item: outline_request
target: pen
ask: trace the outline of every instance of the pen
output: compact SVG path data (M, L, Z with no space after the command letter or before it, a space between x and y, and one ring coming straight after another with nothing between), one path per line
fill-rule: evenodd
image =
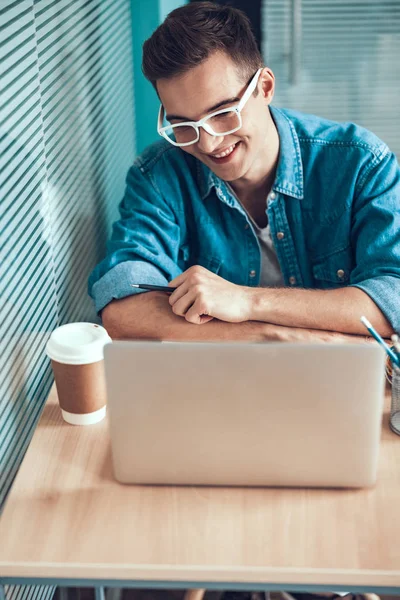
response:
M384 349L392 361L395 365L400 366L400 360L396 353L387 345L383 339L378 333L372 326L370 322L367 320L365 316L362 316L360 320L365 326L368 330L372 336Z
M162 286L158 285L142 284L131 284L132 287L134 287L146 290L153 291L161 291L168 292L172 293L176 288L177 287Z

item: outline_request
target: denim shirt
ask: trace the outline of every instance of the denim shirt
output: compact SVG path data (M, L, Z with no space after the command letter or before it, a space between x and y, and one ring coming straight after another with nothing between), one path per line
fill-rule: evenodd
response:
M400 170L395 156L384 143L371 132L352 123L339 123L291 110L269 107L281 141L275 180L268 197L266 211L285 286L314 289L332 289L350 285L364 290L379 307L396 330L400 330ZM121 298L141 291L130 287L131 283L165 284L193 265L201 265L231 282L245 286L258 287L261 267L260 247L249 217L223 181L199 160L163 139L149 146L135 161L128 173L125 195L119 206L121 218L115 222L105 257L90 274L88 288L98 313L114 298Z

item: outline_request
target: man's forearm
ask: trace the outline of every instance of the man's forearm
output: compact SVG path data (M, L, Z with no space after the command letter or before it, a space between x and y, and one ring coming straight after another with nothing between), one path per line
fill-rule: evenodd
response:
M250 318L288 327L299 327L339 332L357 335L365 334L365 328L360 322L360 316L365 315L379 333L384 337L390 338L393 331L390 325L379 308L367 294L358 288L350 286L333 290L311 290L284 288L258 288L252 291L252 308Z
M174 314L169 304L167 294L158 292L149 292L131 296L118 300L114 300L103 309L101 317L104 325L112 339L135 339L185 341L238 341L255 342L276 341L293 342L297 341L310 342L319 342L334 341L339 343L344 342L366 342L366 336L342 335L331 332L310 330L303 328L287 327L260 322L249 321L241 323L228 323L214 319L208 323L201 325L189 324L185 319Z
M246 322L238 324L233 324L215 320L202 326L194 325L177 316L173 313L169 304L167 294L160 292L146 292L118 300L114 300L104 308L101 315L103 324L113 339L136 339L181 341L212 341L216 340L227 341L243 340L250 341L265 341L266 337L262 332L267 328L266 324Z

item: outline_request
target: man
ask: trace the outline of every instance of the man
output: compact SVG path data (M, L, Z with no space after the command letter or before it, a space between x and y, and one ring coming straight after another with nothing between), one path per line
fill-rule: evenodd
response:
M272 70L264 66L246 16L240 10L207 2L195 2L173 10L143 46L143 73L153 83L161 102L157 131L165 138L151 145L138 157L128 174L126 192L120 206L121 219L114 224L107 255L89 276L89 292L111 337L183 340L365 340L365 332L359 316L365 315L384 338L400 328L400 313L397 300L400 292L400 178L397 160L385 144L369 131L350 123L340 124L310 115L272 107L275 80ZM176 286L174 293L145 292L130 285L140 283Z

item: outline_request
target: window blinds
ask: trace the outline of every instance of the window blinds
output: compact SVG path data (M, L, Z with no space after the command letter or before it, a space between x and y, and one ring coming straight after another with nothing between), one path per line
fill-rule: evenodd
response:
M4 502L33 432L53 380L49 362L45 354L45 345L51 331L60 324L76 321L99 321L87 292L87 278L94 265L102 259L112 223L118 216L118 204L123 195L126 173L135 155L131 15L130 0L3 0L0 6L0 276L1 280L0 333L3 348L0 357L0 508ZM48 598L51 588L8 588L8 597Z
M337 121L353 121L371 130L388 144L400 159L400 3L396 0L338 0L331 2L324 0L263 0L262 12L263 52L265 62L274 72L276 79L275 105L315 114Z

